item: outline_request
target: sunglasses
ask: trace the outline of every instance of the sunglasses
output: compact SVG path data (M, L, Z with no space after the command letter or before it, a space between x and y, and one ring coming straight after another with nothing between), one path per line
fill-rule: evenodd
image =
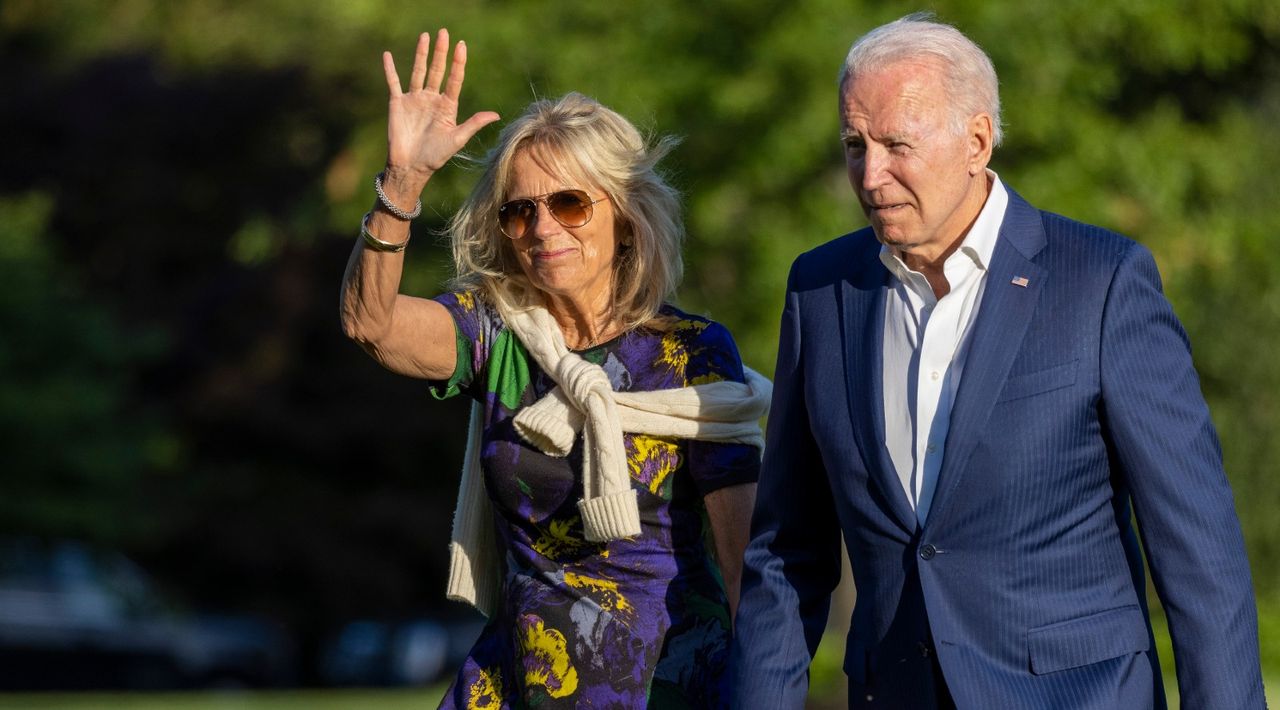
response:
M539 196L517 199L502 204L498 209L498 221L501 231L510 239L521 239L534 227L538 214L537 203L544 203L552 218L562 226L568 228L582 227L589 222L593 215L593 205L601 201L609 199L607 196L593 201L585 191L573 189L554 192Z

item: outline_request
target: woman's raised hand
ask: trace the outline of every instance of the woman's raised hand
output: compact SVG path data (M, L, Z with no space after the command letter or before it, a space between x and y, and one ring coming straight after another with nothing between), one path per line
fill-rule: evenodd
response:
M383 52L383 66L389 90L388 151L387 167L389 178L423 184L470 140L481 128L499 119L498 114L490 111L477 112L460 125L457 121L459 97L465 75L466 47L465 42L458 42L454 48L447 81L441 91L449 49L449 32L443 28L438 31L433 55L429 61L430 38L428 33L422 33L419 38L407 91L403 91L391 52Z

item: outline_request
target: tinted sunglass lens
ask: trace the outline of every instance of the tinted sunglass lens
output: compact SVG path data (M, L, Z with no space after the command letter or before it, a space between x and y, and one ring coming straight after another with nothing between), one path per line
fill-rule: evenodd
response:
M590 211L591 203L588 196L583 192L575 190L555 193L547 197L547 203L548 209L561 224L567 227L576 227L584 225L590 218Z
M499 223L502 230L508 237L515 239L521 238L532 223L534 214L537 206L530 200L522 199L513 201L503 204L499 209Z

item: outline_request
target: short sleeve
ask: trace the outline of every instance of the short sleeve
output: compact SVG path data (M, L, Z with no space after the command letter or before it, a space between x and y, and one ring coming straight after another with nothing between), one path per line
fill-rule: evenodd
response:
M496 324L493 311L474 292L461 291L444 293L432 299L445 307L454 321L457 350L457 361L453 375L448 380L430 381L429 386L431 394L438 399L446 399L463 392L473 398L478 398L483 394L476 388L482 383Z
M748 445L689 440L687 451L688 468L696 487L703 496L724 487L757 482L759 474L761 452L756 446ZM707 322L689 344L689 359L685 371L687 384L693 385L727 380L745 383L744 367L735 343L727 328L715 322Z

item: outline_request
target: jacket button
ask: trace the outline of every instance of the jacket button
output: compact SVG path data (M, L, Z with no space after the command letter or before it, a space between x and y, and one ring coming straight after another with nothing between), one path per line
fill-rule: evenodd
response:
M924 544L919 551L919 556L925 560L929 560L933 558L938 550L931 544Z

